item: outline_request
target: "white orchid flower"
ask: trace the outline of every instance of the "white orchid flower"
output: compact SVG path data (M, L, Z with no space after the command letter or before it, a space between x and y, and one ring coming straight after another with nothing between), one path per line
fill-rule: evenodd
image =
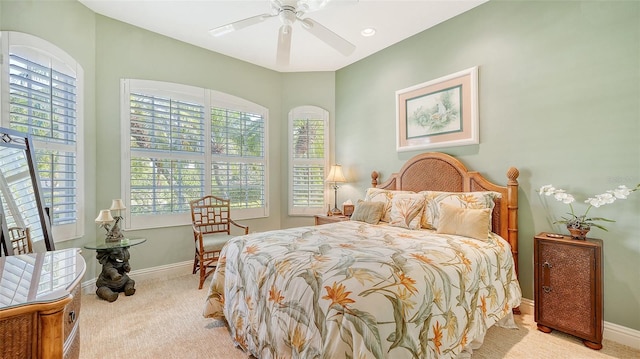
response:
M575 201L575 198L571 195L567 193L563 190L557 190L554 195L555 199L566 204L569 204Z
M624 185L619 185L616 189L608 191L607 192L612 194L613 195L617 198L622 199L626 199L628 195L633 191Z
M602 200L597 197L593 198L589 198L584 202L592 206L597 208L605 204Z
M562 223L573 226L572 228L588 228L592 226L605 230L607 229L593 221L599 221L614 222L614 220L598 217L588 217L588 213L592 207L600 207L604 205L613 203L618 199L626 199L631 193L640 189L640 183L631 189L622 184L613 190L609 190L602 194L591 197L584 201L588 206L584 213L580 215L575 214L573 204L575 200L574 196L561 189L557 189L550 184L542 186L539 190L539 195L544 195L549 196L553 195L556 200L569 205L570 209L569 215L553 223Z
M603 194L595 196L597 197L605 204L610 204L616 201L616 197L610 193L605 193Z
M539 190L539 195L543 195L549 196L555 193L555 188L551 185L543 185Z

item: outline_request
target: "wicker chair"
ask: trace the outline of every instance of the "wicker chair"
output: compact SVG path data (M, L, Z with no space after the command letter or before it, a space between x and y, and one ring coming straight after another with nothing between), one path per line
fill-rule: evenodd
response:
M16 227L12 227L8 229L9 231L9 236L13 249L14 255L32 253L33 251L32 243L29 228Z
M193 271L194 275L199 269L200 273L199 289L202 289L204 282L208 275L212 273L216 266L219 258L220 251L226 242L235 236L231 232L232 225L243 230L245 235L249 233L249 227L234 222L230 217L230 201L210 195L190 202L195 248L195 253Z

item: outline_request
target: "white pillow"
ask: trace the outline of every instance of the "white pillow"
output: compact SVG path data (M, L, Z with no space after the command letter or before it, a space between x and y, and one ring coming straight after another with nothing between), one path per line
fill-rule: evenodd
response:
M440 203L445 203L459 208L472 209L490 209L492 211L495 205L494 199L501 198L501 193L490 191L466 192L450 192L428 191L418 192L426 197L425 211L421 224L423 228L432 229L437 229L439 224L440 208Z
M459 235L481 240L488 240L490 229L490 217L491 209L487 208L483 209L468 209L462 208L445 203L440 203L440 213L439 224L436 233Z

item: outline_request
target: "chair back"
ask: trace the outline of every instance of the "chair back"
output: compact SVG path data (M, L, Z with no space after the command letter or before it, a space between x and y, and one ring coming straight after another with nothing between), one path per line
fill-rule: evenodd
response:
M230 200L209 195L202 198L190 201L192 223L202 234L221 233L225 233L230 234Z
M14 251L14 255L32 253L33 251L29 228L15 227L8 228L10 241Z

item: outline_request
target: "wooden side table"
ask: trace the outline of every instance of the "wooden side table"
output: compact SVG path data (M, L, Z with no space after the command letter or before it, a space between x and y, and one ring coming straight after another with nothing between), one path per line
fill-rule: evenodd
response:
M573 335L582 339L585 346L597 350L602 349L603 323L603 289L602 240L590 238L583 240L577 240L565 235L560 238L549 237L558 235L543 233L534 236L534 276L535 320L540 331L549 333L554 329Z
M315 225L320 225L324 224L340 222L345 221L349 221L350 219L351 218L346 216L340 215L329 216L325 215L315 215Z

